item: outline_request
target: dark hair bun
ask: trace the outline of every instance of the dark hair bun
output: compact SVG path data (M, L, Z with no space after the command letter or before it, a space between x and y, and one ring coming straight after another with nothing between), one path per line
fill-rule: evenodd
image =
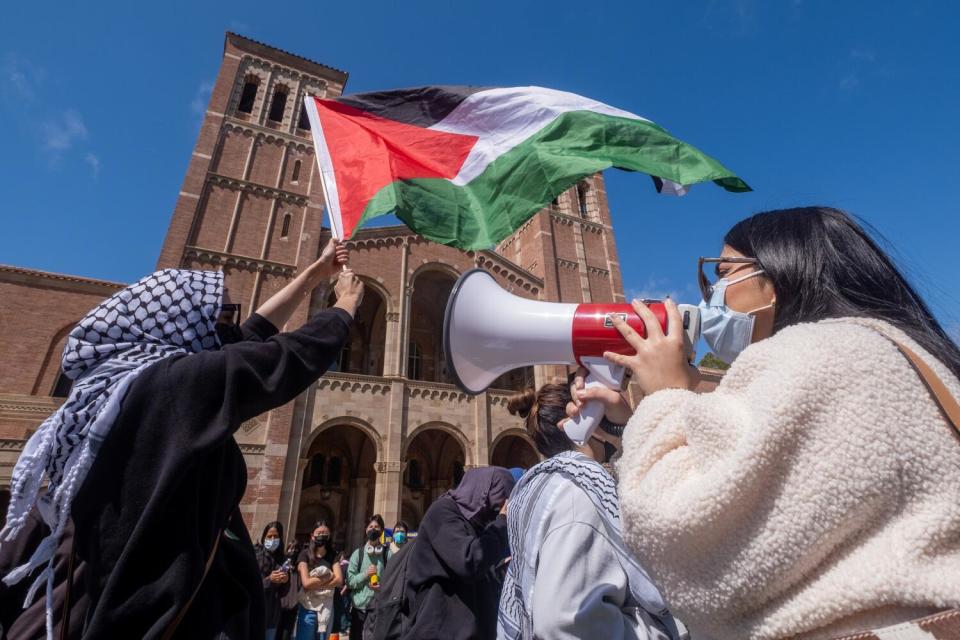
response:
M518 415L524 419L528 417L535 402L536 398L536 392L533 387L529 387L523 391L515 394L510 397L508 401L507 408L508 412L512 415Z

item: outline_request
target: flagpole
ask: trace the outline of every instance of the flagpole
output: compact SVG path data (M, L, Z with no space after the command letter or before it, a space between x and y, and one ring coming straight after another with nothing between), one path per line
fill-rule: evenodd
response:
M320 131L322 141L322 126L319 119L319 115L316 110L316 101L319 97L307 94L304 99L304 108L306 108L308 118L310 122L316 163L324 199L324 207L326 210L330 224L332 239L342 241L342 238L338 237L338 232L332 216L330 205L331 200L324 175L322 163L320 161L320 142L317 137L316 131ZM342 271L346 271L346 265L341 265Z

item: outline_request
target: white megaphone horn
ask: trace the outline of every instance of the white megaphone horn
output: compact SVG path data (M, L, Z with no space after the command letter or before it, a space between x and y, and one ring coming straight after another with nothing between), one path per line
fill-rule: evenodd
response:
M468 394L478 394L484 391L501 375L511 370L532 365L582 365L589 371L586 387L601 385L617 389L622 385L625 370L603 358L603 352L634 354L633 350L613 325L612 316L616 313L644 337L646 333L644 323L629 304L576 304L536 301L513 295L501 288L491 274L482 269L474 269L461 275L454 287L447 304L444 322L444 346L448 367L459 387ZM603 417L603 404L592 400L583 406L579 415L564 424L564 432L580 446L586 442ZM700 332L699 308L683 304L679 306L687 348L691 358ZM662 303L654 302L649 305L664 330L668 332L666 311Z

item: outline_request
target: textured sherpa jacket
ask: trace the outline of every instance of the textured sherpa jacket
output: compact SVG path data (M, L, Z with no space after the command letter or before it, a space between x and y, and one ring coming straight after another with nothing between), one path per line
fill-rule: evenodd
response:
M642 400L626 430L618 470L625 539L661 590L671 608L698 640L722 639L827 638L909 619L937 610L960 606L960 440L905 357L877 329L895 337L927 361L955 397L960 397L960 382L938 361L891 325L867 319L839 319L789 327L743 351L714 392L699 395L685 390L662 390Z

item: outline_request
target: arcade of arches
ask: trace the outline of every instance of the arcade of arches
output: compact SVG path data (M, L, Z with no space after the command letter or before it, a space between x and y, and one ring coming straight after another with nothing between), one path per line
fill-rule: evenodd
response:
M310 448L301 479L302 483L296 528L296 538L307 540L316 522L323 520L331 527L337 548L353 548L361 543L366 520L374 511L377 476L375 472L377 454L375 442L361 428L347 424L340 424L328 428L319 433ZM411 528L417 529L429 504L458 485L466 469L466 453L463 443L446 428L427 425L416 430L405 447L399 515ZM538 462L540 458L528 438L518 435L505 435L498 440L491 456L490 464L507 467L529 468Z

